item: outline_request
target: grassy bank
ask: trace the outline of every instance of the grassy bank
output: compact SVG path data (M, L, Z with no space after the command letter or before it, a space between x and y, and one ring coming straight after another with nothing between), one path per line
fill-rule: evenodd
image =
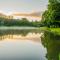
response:
M60 35L60 28L52 28L44 27L40 27L40 30L49 31L56 34Z
M49 29L46 27L40 27L39 29L44 31Z
M48 29L52 32L60 35L60 28L50 28Z

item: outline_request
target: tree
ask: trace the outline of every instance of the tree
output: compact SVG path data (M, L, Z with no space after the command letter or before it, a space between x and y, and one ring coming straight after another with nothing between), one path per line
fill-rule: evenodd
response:
M48 8L43 14L42 19L47 26L49 27L53 26L54 27L60 27L60 2L59 4L58 0L49 0Z

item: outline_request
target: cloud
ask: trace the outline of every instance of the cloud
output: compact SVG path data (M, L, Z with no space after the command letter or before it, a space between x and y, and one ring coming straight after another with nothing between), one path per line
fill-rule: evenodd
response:
M31 13L15 13L12 15L17 16L31 16L36 17L40 17L42 13L40 12L33 12Z

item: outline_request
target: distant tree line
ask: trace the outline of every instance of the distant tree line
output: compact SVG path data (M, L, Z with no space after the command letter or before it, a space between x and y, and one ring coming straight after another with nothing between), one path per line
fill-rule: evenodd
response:
M18 19L11 19L1 18L0 16L0 26L29 26L36 27L40 27L41 25L40 20L39 22L37 21L31 21L31 22L27 19L26 18Z

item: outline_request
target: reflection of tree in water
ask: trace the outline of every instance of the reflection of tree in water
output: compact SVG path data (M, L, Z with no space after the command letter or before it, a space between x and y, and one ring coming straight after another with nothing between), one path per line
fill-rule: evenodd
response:
M43 40L42 39L42 43L47 49L47 53L46 58L47 56L48 60L59 60L60 47L60 36L55 34L56 33L46 32L44 34L44 38L42 38Z
M24 30L0 30L0 40L2 40L6 38L6 36L9 37L13 37L13 35L18 35L25 36L29 34L27 33L37 33L35 34L40 33L40 30L36 29L26 29Z

